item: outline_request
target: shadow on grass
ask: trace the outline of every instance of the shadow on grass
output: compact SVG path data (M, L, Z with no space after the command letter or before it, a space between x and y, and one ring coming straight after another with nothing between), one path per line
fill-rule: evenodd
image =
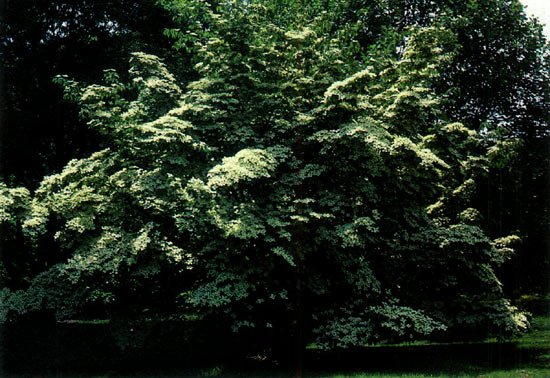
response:
M294 377L292 362L273 361L261 356L243 357L243 349L238 340L230 337L222 337L213 330L196 329L185 323L167 323L152 325L146 330L127 329L122 332L107 324L36 324L21 324L2 327L0 376L5 377L117 377L121 376L150 377ZM365 372L376 372L390 376L415 376L422 377L430 375L453 376L475 376L495 370L509 370L526 368L545 369L550 365L550 340L539 340L542 333L531 337L527 342L438 344L430 345L365 347L333 352L307 350L304 356L304 377L359 376Z
M527 367L544 369L548 367L548 362L544 358L549 351L544 348L522 348L515 342L498 343L472 343L441 345L400 346L359 348L339 353L315 353L310 356L307 365L321 371L342 373L342 367L345 367L345 372L349 374L356 372L374 371L382 373L399 375L403 374L436 375L447 375L452 376L461 374L473 376L495 370L509 370Z

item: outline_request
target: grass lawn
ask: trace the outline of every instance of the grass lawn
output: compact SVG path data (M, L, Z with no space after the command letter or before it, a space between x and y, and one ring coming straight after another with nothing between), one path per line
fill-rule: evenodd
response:
M378 347L370 347L353 352L351 356L338 356L334 362L329 356L324 362L325 355L317 356L304 364L303 377L320 378L388 378L392 377L411 378L437 377L441 378L456 377L504 378L513 377L550 377L550 317L536 317L533 322L533 331L515 342L498 343L494 339L479 343L419 344ZM273 371L261 371L238 373L219 367L199 372L202 376L225 377L292 377L296 374ZM323 369L323 365L334 366Z
M457 343L435 344L419 343L381 346L360 348L340 353L326 353L310 348L304 356L302 377L321 378L388 378L392 377L411 378L438 377L484 377L488 378L521 377L550 377L550 316L539 316L534 319L532 332L516 341L512 342L499 343L491 339L476 343ZM128 367L123 370L109 371L100 364L78 370L71 368L62 368L50 369L48 373L34 370L26 372L0 371L0 377L101 377L105 378L118 377L166 378L171 377L284 378L297 376L292 368L285 368L268 361L256 361L249 359L232 364L214 364L207 368L186 369L180 366L161 370L157 367L164 365L155 363L155 368Z

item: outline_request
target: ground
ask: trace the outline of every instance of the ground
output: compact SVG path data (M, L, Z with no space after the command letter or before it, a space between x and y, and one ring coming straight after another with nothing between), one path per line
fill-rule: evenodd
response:
M303 362L303 377L320 378L373 378L476 377L493 378L516 377L550 377L550 316L538 316L533 318L533 328L532 332L515 341L501 342L491 339L475 343L426 343L418 342L410 344L372 346L339 353L326 353L313 349L308 349ZM29 354L19 367L11 361L0 376L5 377L101 377L105 378L118 377L142 377L146 378L191 377L279 378L296 376L293 368L281 366L260 356L250 356L246 360L230 363L211 363L207 366L191 368L176 364L161 364L162 360L156 359L155 365L139 366L134 363L126 364L124 368L112 366L108 368L95 356L87 356L97 360L92 364L73 364L73 367L56 365L54 360L60 358L55 348L59 342L51 339L48 345L45 340L33 350L26 349L22 351ZM83 346L75 344L72 349L77 355L79 361L86 358L87 350ZM42 358L49 358L51 364L43 369L37 368L37 353L43 353ZM97 328L88 334L88 344L97 342L103 337ZM64 327L76 327L76 324L65 324ZM105 327L105 324L95 324L95 327ZM59 337L63 337L60 332L61 328L56 332ZM71 328L74 336L78 328ZM84 348L79 353L77 348ZM33 337L38 340L36 332ZM82 332L78 339L82 340ZM157 366L164 366L163 370Z

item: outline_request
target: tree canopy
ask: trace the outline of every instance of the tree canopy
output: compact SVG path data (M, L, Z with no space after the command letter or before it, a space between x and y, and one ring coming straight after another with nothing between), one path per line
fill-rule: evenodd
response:
M79 105L80 115L101 141L91 154L71 160L58 172L45 177L35 191L0 184L0 215L3 243L0 319L9 321L32 311L49 311L62 319L92 313L110 317L197 317L214 320L236 331L292 332L297 298L302 301L307 340L327 349L382 341L434 337L472 337L489 332L510 337L528 330L528 318L505 297L497 269L511 259L519 237L506 228L496 231L487 225L480 193L498 165L512 156L520 136L529 135L528 143L539 143L547 134L548 59L539 26L522 14L517 2L419 2L418 8L402 1L375 2L369 7L359 1L339 2L222 2L195 0L161 2L177 27L165 30L186 62L191 55L194 65L174 74L164 59L146 52L132 52L127 71L106 69L101 83L91 84L63 75L56 77L66 99ZM488 52L482 49L494 28L481 15L498 25L510 23L516 28L498 36L500 43L510 43L515 50L495 46ZM180 72L196 72L196 79L188 84ZM508 7L513 16L503 16L500 7Z

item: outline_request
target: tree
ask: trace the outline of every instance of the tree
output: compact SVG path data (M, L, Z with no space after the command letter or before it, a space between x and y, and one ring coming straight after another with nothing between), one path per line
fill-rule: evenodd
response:
M291 334L296 280L300 278L308 340L330 349L379 341L446 335L480 336L488 330L503 336L517 335L528 328L527 318L505 299L494 269L510 257L514 235L491 241L482 228L472 198L478 178L487 174L487 160L478 134L444 113L435 85L455 53L455 36L439 27L410 28L402 52L396 57L396 47L373 48L359 62L341 49L349 44L343 31L343 39L318 34L320 20L303 20L303 24L276 24L273 9L256 4L192 2L183 4L201 17L197 17L197 68L202 76L184 91L159 58L139 52L133 55L127 84L113 70L106 71L104 84L87 86L60 76L68 97L77 100L90 125L102 135L104 148L85 158L73 160L60 173L45 178L31 200L23 189L2 189L2 222L21 229L39 256L45 243L52 243L53 256L21 291L5 288L0 293L0 316L8 320L25 312L48 309L65 318L99 306L111 317L198 314L239 331L248 330Z

